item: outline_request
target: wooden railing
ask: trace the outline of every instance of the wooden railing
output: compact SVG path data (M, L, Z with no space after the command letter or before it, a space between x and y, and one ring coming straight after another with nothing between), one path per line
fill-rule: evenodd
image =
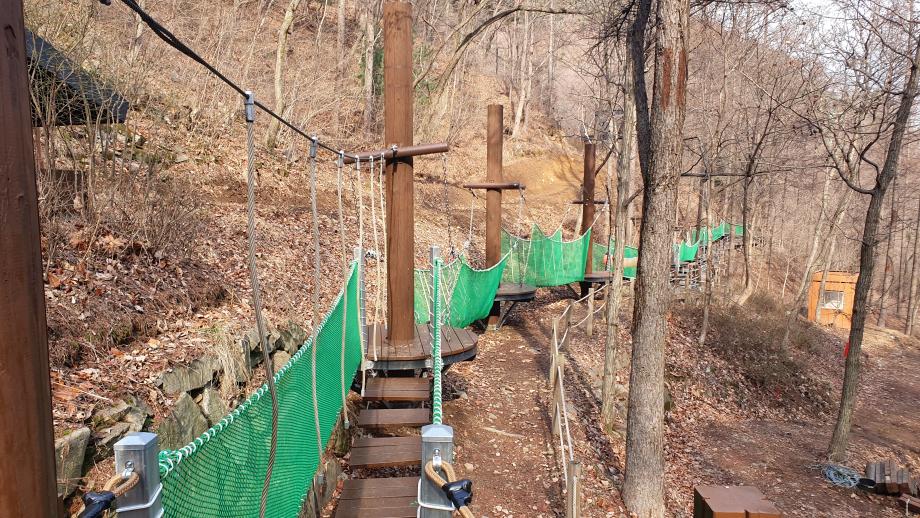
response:
M564 352L568 347L574 329L582 327L588 336L593 336L595 319L598 314L604 315L609 293L609 283L598 292L592 287L586 296L568 303L561 314L553 319L548 380L551 393L551 402L549 410L551 414L554 439L558 439L558 447L564 478L566 498L565 509L565 518L577 518L581 516L581 463L576 458L569 425L571 410L567 404L565 388L565 369L566 357ZM585 316L577 322L573 322L575 310L582 306L586 308ZM598 294L602 295L603 302L598 307L596 300Z

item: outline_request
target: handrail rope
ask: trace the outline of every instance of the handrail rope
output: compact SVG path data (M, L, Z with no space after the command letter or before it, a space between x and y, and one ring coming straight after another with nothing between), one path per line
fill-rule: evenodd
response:
M319 299L321 259L319 235L317 199L317 165L316 161L317 141L313 140L310 151L311 174L310 179L310 194L311 210L313 221L313 246L314 250L312 305L312 317L313 323L311 335L314 346L311 351L311 373L312 401L314 412L314 423L316 431L317 451L318 456L322 459L324 448L323 449L317 392L317 370L316 366L319 311Z
M385 168L385 154L381 152L381 156L379 161L378 184L380 186L379 193L380 213L382 221L381 224L384 253L387 263L389 260L388 251L387 219L386 213L384 176ZM378 291L383 296L377 295L381 300L380 304L382 308L386 307L386 303L388 295L386 291L381 288L384 284L381 272L378 269ZM385 311L383 317L384 322L387 316Z
M254 114L254 99L251 92L247 92L245 107L246 124L247 170L247 237L250 278L258 334L264 358L263 362L271 401L272 412L270 449L260 501L260 518L265 518L269 488L275 461L278 437L278 402L274 379L273 365L268 353L268 345L262 311L261 293L256 260L255 203Z
M447 232L447 243L451 259L457 256L453 244L453 238L452 234L450 210L449 193L449 187L447 175L448 167L447 154L442 154L442 190L443 199L442 208L444 212Z
M342 398L342 413L343 425L348 428L349 424L346 400L347 400L347 390L345 384L345 353L346 351L347 325L346 321L348 313L347 297L345 297L345 303L343 307L342 320L341 345L341 376ZM342 261L345 263L347 256L345 234L345 230L342 189L342 176L343 158L340 154L340 158L336 161L337 175L337 192L339 233ZM365 358L364 351L362 346L362 365Z
M120 0L130 9L161 39L166 43L202 66L245 99L248 92L231 80L218 69L199 55L167 29L148 13L134 0ZM284 118L256 99L253 105L262 111L305 139L313 141L312 135L298 126ZM340 154L339 150L316 139L317 146L336 155ZM111 5L111 0L99 0L105 5ZM346 154L347 158L357 159L357 155L351 154Z
M432 352L433 360L432 364L433 378L432 403L432 424L442 424L442 399L441 374L442 368L441 345L441 325L440 276L442 261L440 257L435 257L432 267L433 295L433 306L432 321L433 329Z
M381 265L382 255L380 251L379 233L378 229L379 221L377 215L377 205L375 200L374 189L375 184L374 177L376 172L375 165L375 159L372 155L369 159L369 170L370 174L369 183L369 195L371 203L371 212L372 230L375 254L376 254L375 269L378 281L376 291L376 298L374 312L374 322L379 322L381 284L379 281L381 274Z

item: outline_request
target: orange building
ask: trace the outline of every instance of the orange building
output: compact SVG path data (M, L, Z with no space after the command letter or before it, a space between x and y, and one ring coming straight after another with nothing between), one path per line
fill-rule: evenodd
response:
M854 304L855 288L858 274L846 272L828 272L823 297L819 301L819 293L823 272L816 272L813 277L808 294L807 319L818 323L846 329L850 329Z

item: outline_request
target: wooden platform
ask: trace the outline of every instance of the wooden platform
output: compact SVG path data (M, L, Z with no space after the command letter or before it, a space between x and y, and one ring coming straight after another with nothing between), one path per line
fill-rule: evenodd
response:
M360 411L357 421L358 426L367 429L379 429L405 427L420 427L430 423L431 415L430 410L426 408L409 408L407 409L365 409Z
M430 400L431 378L405 377L373 377L366 380L363 399L367 401L419 402Z
M335 516L341 518L373 517L380 518L415 518L417 507L416 503L419 478L412 477L345 480Z
M612 276L611 272L607 271L600 271L596 272L586 273L584 277L584 282L588 283L597 284L605 284L609 282Z
M368 345L367 358L373 362L373 368L380 370L405 370L431 368L432 325L428 324L416 325L415 339L411 342L403 344L395 344L388 341L386 328L380 324L369 324L366 329ZM477 350L478 335L466 329L442 326L441 355L445 365L474 358Z
M410 436L408 437L364 437L356 439L352 447L349 465L354 468L377 468L417 466L421 463L421 436Z
M537 288L531 285L514 283L502 283L497 290L494 301L499 302L523 302L535 299Z

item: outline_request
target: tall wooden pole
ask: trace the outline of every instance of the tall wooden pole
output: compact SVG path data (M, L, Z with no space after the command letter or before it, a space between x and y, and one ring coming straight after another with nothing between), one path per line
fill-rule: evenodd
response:
M0 285L3 289L0 293L0 517L57 517L59 513L56 488L50 383L37 195L25 51L24 27L21 0L0 0Z
M387 275L389 340L396 345L414 341L414 285L413 281L414 255L414 213L413 158L407 157L388 160L386 182L388 240L387 249L389 254ZM413 145L413 103L412 18L411 3L387 0L384 6L384 75L385 145L408 146Z
M595 205L594 201L595 191L596 151L596 145L591 142L586 142L584 146L584 171L582 199L582 217L581 234L583 234L591 228L595 215ZM589 239L588 251L585 272L587 274L592 273L592 261L593 245Z
M490 104L487 110L487 168L486 175L487 183L503 183L503 106L499 104ZM502 189L488 189L486 196L486 266L490 267L498 263L501 258ZM489 315L488 327L492 329L497 328L501 314L501 302L494 302Z
M503 183L503 106L498 104L488 105L487 120L487 165L486 178L488 183ZM486 196L486 266L490 267L498 263L501 258L502 189L488 189Z

